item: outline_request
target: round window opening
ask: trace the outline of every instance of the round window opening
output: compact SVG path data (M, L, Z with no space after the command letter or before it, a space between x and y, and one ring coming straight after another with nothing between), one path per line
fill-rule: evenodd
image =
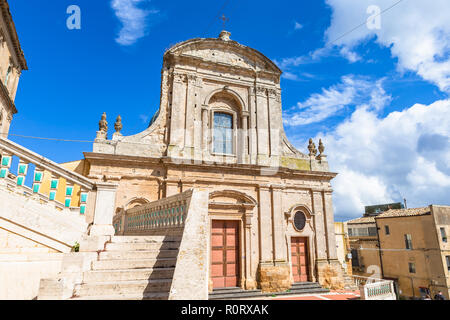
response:
M300 231L304 229L306 222L306 217L304 213L300 211L297 211L294 216L294 225L296 229Z

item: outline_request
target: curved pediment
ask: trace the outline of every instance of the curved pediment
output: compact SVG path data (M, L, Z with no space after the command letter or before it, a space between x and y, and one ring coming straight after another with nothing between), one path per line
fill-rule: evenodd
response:
M219 205L238 206L253 207L257 206L257 201L252 197L244 193L234 190L222 190L218 191L210 192L210 205Z
M281 76L282 71L277 67L275 63L258 51L240 44L236 41L211 38L197 38L178 43L167 51L164 56L166 58L170 56L189 58L203 62L208 62L212 64L227 65L234 67L238 67L255 71L264 71L276 74Z

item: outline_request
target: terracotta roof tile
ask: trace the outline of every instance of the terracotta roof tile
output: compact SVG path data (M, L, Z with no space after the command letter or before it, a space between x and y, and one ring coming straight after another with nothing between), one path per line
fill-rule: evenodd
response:
M421 208L401 209L391 209L377 216L376 218L399 217L414 216L416 216L425 215L430 213L430 208L428 207L423 207Z
M374 217L362 217L355 219L346 222L347 224L351 223L349 224L367 223L375 223L375 221Z

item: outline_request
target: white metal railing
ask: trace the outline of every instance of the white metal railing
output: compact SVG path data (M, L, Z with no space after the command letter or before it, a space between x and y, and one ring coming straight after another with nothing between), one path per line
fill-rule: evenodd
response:
M360 290L360 295L362 300L396 300L396 296L394 288L394 283L392 280L388 280L371 277L367 277L352 275L353 280Z

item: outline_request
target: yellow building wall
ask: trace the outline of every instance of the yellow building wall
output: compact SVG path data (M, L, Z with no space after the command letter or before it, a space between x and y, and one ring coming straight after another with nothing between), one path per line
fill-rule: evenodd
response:
M345 265L346 274L351 275L352 273L352 269L351 260L347 259L347 255L350 251L349 250L349 245L348 238L345 225L343 222L335 222L335 232L336 242L337 256L339 261L343 266Z
M420 287L428 288L432 296L439 290L437 284L439 284L447 286L446 276L444 272L442 260L443 256L439 246L438 240L432 215L423 215L421 216L386 218L378 218L377 222L379 229L380 242L382 250L382 261L384 274L385 278L397 279L401 291L400 295L407 297L420 297ZM405 234L410 234L412 241L412 250L406 249L405 238ZM415 267L415 273L409 273L409 263L414 263ZM390 234L386 235L385 228L386 224L389 226ZM448 289L439 288L448 296Z
M84 160L80 160L59 164L66 169L77 173L86 176L89 171L89 165L87 161L83 159ZM57 190L55 200L63 204L64 204L66 196L66 189L67 181L63 178L59 178L59 181ZM49 197L51 184L52 177L50 172L44 170L43 180L39 192ZM71 199L71 207L79 207L80 204L81 188L79 185L74 185L74 188Z

